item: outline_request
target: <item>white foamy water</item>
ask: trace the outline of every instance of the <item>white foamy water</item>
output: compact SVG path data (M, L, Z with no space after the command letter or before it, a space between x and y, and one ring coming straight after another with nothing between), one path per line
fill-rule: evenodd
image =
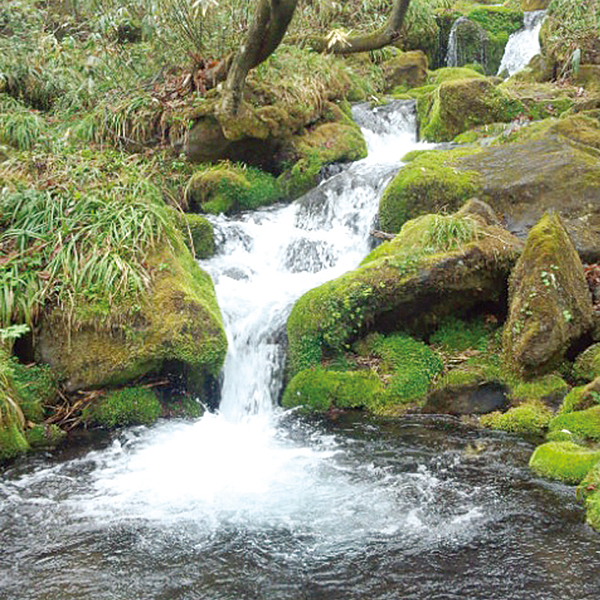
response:
M541 9L540 11L530 11L524 13L524 27L510 36L498 71L499 75L505 73L511 76L525 68L531 59L540 52L539 33L547 12Z
M443 538L466 531L484 518L469 486L457 485L453 478L440 478L424 465L401 471L375 462L370 454L358 450L341 439L297 421L293 413L285 413L276 407L282 385L285 350L285 323L295 300L306 291L357 266L370 249L369 234L377 212L380 195L400 165L404 153L423 146L417 142L414 106L410 103L395 102L380 108L357 107L354 114L364 130L369 150L369 157L346 168L291 205L270 208L231 218L213 218L219 242L218 255L202 264L213 275L230 345L223 372L222 400L218 414L207 414L195 422L176 421L160 423L152 428L130 428L106 450L90 452L84 458L34 473L5 488L6 497L20 498L16 490L38 490L54 520L72 519L74 527L119 527L124 524L143 523L170 528L192 527L199 545L228 529L240 532L278 529L294 536L308 536L320 553L391 535ZM437 510L439 495L445 496L444 511Z

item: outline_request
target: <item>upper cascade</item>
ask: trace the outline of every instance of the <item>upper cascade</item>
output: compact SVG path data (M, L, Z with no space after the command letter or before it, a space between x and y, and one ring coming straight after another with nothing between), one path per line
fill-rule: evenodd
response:
M498 75L504 75L511 76L526 67L529 62L534 56L540 52L539 32L546 16L546 10L524 12L524 27L510 36L498 71Z

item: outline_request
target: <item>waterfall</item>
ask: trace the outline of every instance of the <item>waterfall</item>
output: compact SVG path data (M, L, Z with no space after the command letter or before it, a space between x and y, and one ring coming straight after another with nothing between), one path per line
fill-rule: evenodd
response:
M524 68L534 56L540 52L539 33L547 12L541 9L540 11L530 11L524 13L524 27L510 36L498 71L499 75L506 73L511 76Z
M453 23L448 40L448 48L445 62L447 67L459 67L457 30L464 23L470 21L465 17L460 17Z
M369 250L369 233L376 215L379 198L385 186L399 167L401 157L416 146L416 117L413 102L396 101L373 110L365 104L354 107L354 117L362 128L368 145L368 158L350 165L291 205L274 207L233 217L212 217L218 243L218 255L202 265L212 275L225 323L229 346L224 368L220 413L230 420L238 421L250 415L270 414L281 392L285 357L285 323L295 300L305 292L355 267Z

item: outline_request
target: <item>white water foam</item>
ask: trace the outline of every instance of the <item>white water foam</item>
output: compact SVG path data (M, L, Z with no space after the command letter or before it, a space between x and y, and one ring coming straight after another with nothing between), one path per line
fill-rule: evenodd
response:
M539 35L541 27L546 16L546 11L541 10L539 11L530 11L524 13L524 27L510 36L498 71L498 75L507 74L511 76L525 68L531 59L540 52L540 48Z

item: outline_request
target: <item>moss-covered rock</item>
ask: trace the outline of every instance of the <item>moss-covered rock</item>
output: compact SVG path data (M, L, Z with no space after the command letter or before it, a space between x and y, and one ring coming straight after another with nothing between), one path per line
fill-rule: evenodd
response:
M571 439L582 441L591 441L596 442L600 441L600 406L594 406L584 410L579 410L556 416L549 424L549 439L555 439L555 434L566 434Z
M600 343L595 343L579 355L575 361L573 368L573 374L579 379L589 381L600 377Z
M448 210L457 210L469 199L476 195L481 188L480 177L476 171L457 170L452 163L459 157L479 151L478 149L457 149L445 152L433 151L421 154L402 167L383 193L379 208L379 219L382 230L393 233L398 232L406 221L423 214L437 212L444 208Z
M530 232L523 253L511 275L509 293L510 302L509 315L503 332L503 351L505 359L514 371L529 376L542 374L554 368L561 360L571 344L592 327L592 305L581 262L557 213L547 213Z
M364 158L367 154L366 143L359 127L349 118L340 116L339 121L324 123L306 131L301 135L292 138L290 153L292 158L293 166L282 173L278 180L284 196L288 199L295 199L308 191L317 185L322 168L335 162L350 162Z
M456 51L456 66L461 66L476 62L481 65L485 73L489 75L497 73L509 36L523 26L523 13L519 10L498 6L479 6L468 12L468 16L461 19L454 24Z
M135 311L129 306L121 306L123 319L115 318L110 327L100 325L93 307L80 307L79 326L69 327L69 318L57 307L46 312L41 320L39 335L36 340L36 353L39 361L48 364L63 377L66 389L74 390L123 384L149 372L157 370L167 361L175 362L206 376L216 376L219 372L225 355L227 343L211 277L201 269L185 247L176 250L166 248L149 258L154 267L153 283Z
M26 438L31 448L37 450L47 450L56 448L61 443L65 440L67 433L55 424L45 425L41 424L39 425L35 425L25 431Z
M375 249L363 262L361 267L308 292L297 301L288 320L289 362L291 374L319 364L323 357L339 354L353 341L371 330L388 331L413 327L426 328L453 311L464 311L480 302L498 299L503 293L507 274L519 253L520 243L500 228L486 225L480 217L464 214L449 216L429 215L405 224L399 235Z
M18 398L14 388L13 375L13 365L8 353L0 345L0 461L12 458L30 448L24 433L26 422L18 403Z
M51 405L58 395L58 381L56 375L48 366L32 364L28 365L21 364L13 358L11 362L13 387L19 405L26 419L31 422L40 423L45 417L45 406Z
M329 371L318 367L303 370L296 374L287 386L282 399L283 406L289 408L301 406L312 411L323 412L333 407L342 408L348 408L371 407L376 403L376 399L383 391L382 383L376 374L369 370L365 371L343 372Z
M600 532L600 461L592 468L578 486L577 491L577 498L585 503L586 511L586 519L589 525Z
M505 413L497 411L481 417L480 421L483 426L512 433L531 435L541 435L547 428L553 416L552 410L545 404L538 400L531 400L512 408Z
M586 448L565 440L564 442L550 442L543 444L536 449L530 459L529 465L532 470L541 476L571 484L576 484L582 481L588 473L600 460L600 451Z
M161 413L160 403L155 393L151 389L140 387L129 387L110 392L91 405L85 408L82 415L83 423L109 428L132 425L150 425L156 421Z
M396 233L406 219L447 207L453 209L467 198L475 196L488 203L503 219L509 231L523 237L547 209L553 209L561 214L578 250L588 263L600 259L600 216L597 199L600 192L600 165L598 161L598 139L600 124L595 113L586 112L558 119L549 119L532 124L519 121L505 128L492 129L493 145L478 146L422 153L411 157L410 164L402 168L384 193L380 206L380 220L384 229ZM481 130L467 142L486 137L486 132Z
M195 258L200 259L207 259L213 256L215 252L215 245L214 230L212 224L204 217L195 214L185 213L183 217L186 229L184 236L189 244L189 248L194 254Z
M421 86L425 84L427 80L428 60L424 52L418 50L402 53L387 61L382 65L384 72L388 89L394 88L398 86L403 86L407 88L412 88Z
M203 169L196 172L191 178L186 189L186 200L191 209L213 214L229 214L245 210L252 210L275 203L282 195L276 180L272 175L255 168L227 162L223 162L216 166Z
M543 10L547 9L549 4L551 0L521 0L521 7L523 11L530 11Z
M482 78L472 78L464 80L445 81L436 89L418 100L418 110L421 121L421 136L428 141L450 141L459 134L478 126L498 122L509 122L526 112L521 102L510 96L488 79Z

